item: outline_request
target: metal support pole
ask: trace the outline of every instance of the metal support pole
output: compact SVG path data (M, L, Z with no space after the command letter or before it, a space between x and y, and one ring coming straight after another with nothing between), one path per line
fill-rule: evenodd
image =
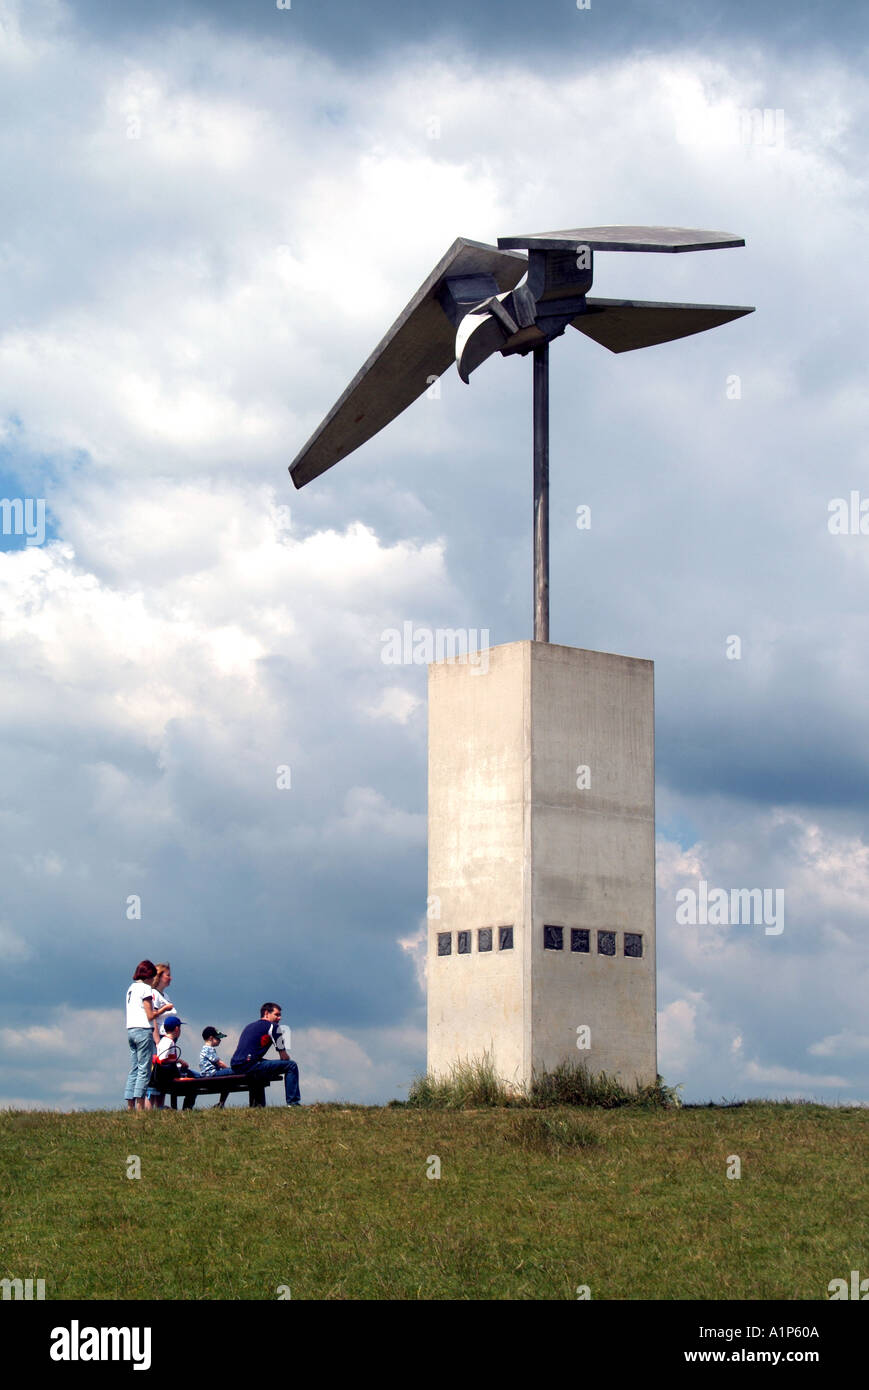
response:
M533 429L534 477L534 641L549 642L549 382L548 359L549 343L533 351Z

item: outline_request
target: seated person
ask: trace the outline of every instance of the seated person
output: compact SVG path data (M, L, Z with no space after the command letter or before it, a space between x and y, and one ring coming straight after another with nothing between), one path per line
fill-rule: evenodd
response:
M231 1059L232 1071L246 1075L268 1077L284 1075L286 1106L300 1105L299 1076L297 1064L291 1060L282 1045L283 1041L279 1028L282 1013L281 1006L272 1002L262 1004L260 1018L243 1029L236 1049ZM274 1041L281 1060L262 1060Z
M174 1068L177 1076L198 1076L181 1057L178 1041L182 1024L182 1020L173 1014L167 1014L164 1020L164 1032L158 1044L156 1059L158 1067ZM194 1092L184 1097L184 1109L192 1109L195 1104L196 1096ZM159 1089L159 1072L155 1084ZM160 1106L165 1094L161 1093Z
M203 1077L217 1076L221 1070L226 1070L229 1074L230 1068L218 1058L217 1049L221 1041L227 1035L208 1025L202 1032L203 1044L199 1059L199 1075ZM226 1093L220 1096L218 1108L224 1108L226 1101Z

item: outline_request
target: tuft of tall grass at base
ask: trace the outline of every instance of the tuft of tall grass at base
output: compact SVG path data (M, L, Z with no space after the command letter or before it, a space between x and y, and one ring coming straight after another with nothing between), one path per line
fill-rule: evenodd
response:
M408 1093L407 1106L413 1108L450 1109L456 1110L495 1107L589 1107L609 1109L625 1106L637 1106L648 1109L669 1109L681 1105L678 1088L667 1087L659 1075L654 1084L627 1086L603 1072L596 1074L590 1073L585 1063L564 1062L552 1071L535 1076L527 1092L511 1088L497 1075L491 1054L485 1053L481 1057L465 1059L454 1064L447 1075L440 1077L424 1075L415 1078Z
M408 1107L444 1109L474 1109L490 1107L501 1107L516 1103L507 1087L496 1074L492 1057L488 1053L479 1058L467 1059L453 1064L449 1074L443 1077L421 1076L415 1078L409 1090L407 1101Z
M681 1104L677 1088L667 1087L659 1075L654 1084L641 1085L637 1080L632 1088L603 1072L592 1075L585 1063L566 1062L561 1064L552 1071L534 1077L529 1092L529 1103L537 1107L560 1106L577 1106L610 1109L630 1105L649 1109L677 1107Z

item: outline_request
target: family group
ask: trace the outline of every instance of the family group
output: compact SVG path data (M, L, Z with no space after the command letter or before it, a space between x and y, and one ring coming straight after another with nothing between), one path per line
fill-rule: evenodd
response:
M174 1067L179 1075L208 1077L223 1071L228 1075L284 1077L286 1105L300 1104L298 1065L289 1058L281 1025L281 1006L270 1001L261 1006L259 1019L243 1028L229 1066L218 1057L217 1048L226 1035L210 1025L202 1030L203 1045L199 1057L199 1070L195 1072L182 1057L179 1044L182 1021L165 993L172 980L169 962L154 963L147 959L138 963L126 995L126 1023L131 1062L125 1093L128 1110L163 1109L165 1096L158 1083L168 1068ZM265 1054L274 1043L280 1060L265 1060ZM225 1095L221 1095L219 1105L225 1105Z

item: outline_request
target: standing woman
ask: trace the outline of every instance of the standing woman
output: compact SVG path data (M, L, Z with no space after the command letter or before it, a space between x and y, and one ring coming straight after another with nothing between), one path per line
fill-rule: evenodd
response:
M137 967L126 995L126 1017L128 1041L132 1054L130 1070L125 1091L125 1098L128 1110L145 1110L145 1093L150 1073L152 1050L152 1029L155 1012L152 1001L153 991L151 983L157 970L152 961L142 960Z
M156 964L151 990L153 1015L152 1027L153 1041L153 1052L156 1053L160 1042L162 1022L163 1017L173 1011L173 1005L163 992L171 983L171 969L168 962L161 962ZM164 1095L149 1085L146 1096L145 1108L163 1108Z
M168 962L156 963L152 987L153 1006L155 1014L155 1020L153 1024L153 1036L156 1050L162 1031L162 1020L164 1015L172 1011L174 1007L164 992L169 986L172 979L170 966Z

